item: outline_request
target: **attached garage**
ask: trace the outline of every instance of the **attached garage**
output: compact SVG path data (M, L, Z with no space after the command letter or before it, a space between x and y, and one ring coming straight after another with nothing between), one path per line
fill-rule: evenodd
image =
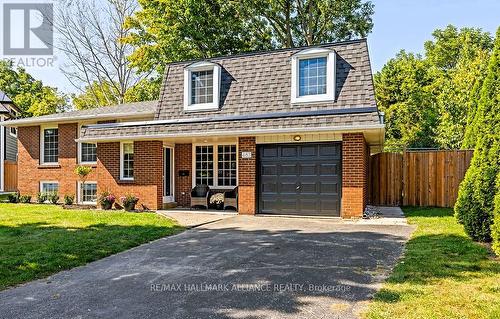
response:
M340 216L340 207L342 176L341 163L342 154L341 142L333 143L309 143L287 144L268 144L260 145L258 149L259 156L258 193L259 213L266 214L321 216Z

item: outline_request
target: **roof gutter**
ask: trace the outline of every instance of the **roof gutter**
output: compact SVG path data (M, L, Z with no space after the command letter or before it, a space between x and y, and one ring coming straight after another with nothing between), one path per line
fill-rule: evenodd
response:
M74 140L77 142L88 142L92 143L103 142L121 141L126 140L157 140L169 138L211 137L220 136L250 136L294 133L317 132L324 132L328 131L333 132L347 132L373 130L379 130L382 135L385 130L385 124L374 124L372 125L344 126L313 127L268 129L240 130L219 130L188 133L174 133L151 135L129 135L93 138L81 138Z
M118 123L95 124L83 126L92 129L116 128L125 127L150 126L160 125L183 124L208 123L228 121L259 120L269 119L288 118L312 116L340 115L345 114L351 114L370 113L378 111L376 107L358 107L354 108L333 109L295 112L285 112L265 113L241 115L217 116L197 118L186 118L162 120L143 121Z

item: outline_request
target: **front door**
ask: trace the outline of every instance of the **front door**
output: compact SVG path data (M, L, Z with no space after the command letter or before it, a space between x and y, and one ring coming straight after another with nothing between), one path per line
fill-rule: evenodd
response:
M169 147L164 147L164 173L163 202L166 203L174 202L174 194L173 189L174 185L173 178L174 174L173 173L173 149Z

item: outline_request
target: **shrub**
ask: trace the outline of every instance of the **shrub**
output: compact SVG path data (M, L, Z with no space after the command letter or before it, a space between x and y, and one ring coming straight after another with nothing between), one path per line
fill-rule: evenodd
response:
M22 203L29 203L31 202L32 196L28 195L23 195L19 197L19 202Z
M499 170L497 157L500 157L500 144L490 146L491 142L485 139L481 143L476 150L470 167L467 172L463 181L460 186L457 201L455 205L455 213L458 221L464 225L464 229L471 238L477 241L487 242L491 241L491 225L493 222L493 214L495 190L495 180Z
M16 192L17 193L9 194L8 195L8 201L11 203L18 203L20 198L20 194Z
M67 205L72 205L74 202L74 195L65 195L64 198L64 204Z
M500 256L500 172L497 176L496 181L496 189L497 189L494 203L493 224L491 227L491 231L492 235L493 243L492 247L496 254Z
M49 195L48 193L47 199L53 204L57 204L60 197L59 196L57 193L50 193Z
M37 203L41 204L45 203L48 199L48 194L46 193L39 192L37 195Z

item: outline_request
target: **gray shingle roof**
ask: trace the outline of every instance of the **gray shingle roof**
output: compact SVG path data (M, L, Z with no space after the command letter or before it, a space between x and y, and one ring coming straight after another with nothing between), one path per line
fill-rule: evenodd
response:
M251 132L258 134L266 131L303 130L313 131L318 128L345 129L360 127L382 127L375 101L371 69L366 41L358 40L332 44L322 45L321 47L332 49L336 52L336 100L327 102L294 104L290 104L291 86L291 56L305 48L298 48L209 59L222 67L221 82L221 102L220 109L216 111L185 113L183 104L184 76L184 68L194 61L173 63L168 66L165 75L160 100L155 118L157 122L83 127L80 137L84 140L115 139L140 137L189 136L231 133L238 132L242 134ZM271 118L254 118L267 114L299 113L296 112L312 112L304 116L287 116ZM348 111L341 114L323 114L328 110ZM201 118L209 118L214 121L195 121ZM249 118L237 118L245 115ZM179 122L172 123L173 119Z
M373 126L380 125L378 112L373 111L364 113L295 117L287 117L267 119L256 119L233 121L222 121L189 123L176 123L161 125L152 125L148 124L129 126L125 125L116 127L102 126L97 125L88 127L82 127L80 138L84 140L115 139L146 136L154 138L156 137L214 135L222 135L236 133L243 134L241 133L263 134L272 130L302 130L313 131L320 128L332 128L330 129L341 128L347 130L350 128Z
M157 108L158 101L148 101L144 102L129 103L115 106L102 107L91 109L66 112L47 115L36 117L26 118L17 120L9 121L8 125L24 125L49 122L60 122L73 120L100 119L118 118L123 116L138 117L149 115L154 115Z
M291 56L305 48L298 48L210 59L209 61L221 65L222 69L221 80L221 103L220 110L215 112L221 116L235 114L253 114L267 112L284 112L314 110L338 108L375 107L375 102L371 68L366 40L359 40L323 45L321 47L332 49L337 53L336 66L336 101L330 102L295 104L290 104L291 86ZM183 111L183 72L185 67L193 62L170 63L165 73L157 119L165 119L195 117L206 115L214 115L214 111L198 112L194 115Z

